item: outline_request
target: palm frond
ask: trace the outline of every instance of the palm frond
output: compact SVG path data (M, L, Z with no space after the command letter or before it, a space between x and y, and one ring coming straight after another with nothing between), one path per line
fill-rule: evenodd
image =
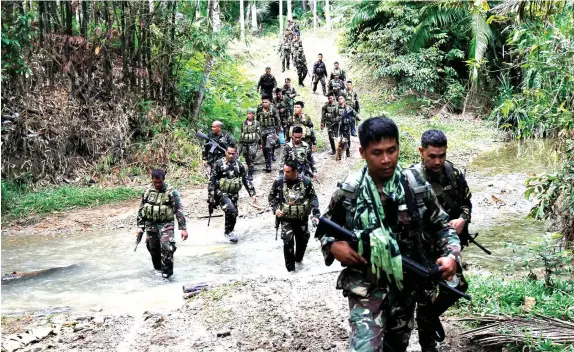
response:
M446 27L465 19L467 16L465 9L460 6L459 2L441 1L424 7L420 17L421 21L415 30L415 32L409 43L409 49L412 51L417 51L424 47L431 37L430 32L434 27Z
M473 5L471 22L472 40L471 38L469 57L473 62L473 66L471 72L471 79L476 82L478 75L478 67L483 59L489 44L493 35L491 27L487 23L487 15L483 8L476 6L476 2L474 7ZM480 3L480 0L476 1Z

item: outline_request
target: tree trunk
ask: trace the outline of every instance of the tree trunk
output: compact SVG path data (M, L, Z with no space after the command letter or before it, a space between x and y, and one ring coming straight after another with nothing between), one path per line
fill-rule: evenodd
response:
M312 4L313 10L313 23L314 33L316 33L317 29L317 0L313 0Z
M89 20L88 5L87 1L83 0L85 1L82 1L82 11L81 34L83 37L87 39L87 29Z
M73 31L73 13L70 0L66 1L65 2L65 14L66 30L66 34L70 36L74 35L73 34L72 29Z
M283 1L281 0L279 0L279 26L280 24L279 31L280 38L283 32Z
M329 0L325 0L325 8L326 24L327 30L330 31L331 29L331 24L330 11L330 7Z
M245 41L245 17L244 0L240 0L240 20L241 36L241 40L244 41Z
M206 58L206 63L204 67L203 76L203 80L201 81L199 89L196 95L195 103L192 114L193 119L197 120L199 116L204 98L207 83L209 79L210 74L214 66L214 58L212 55L208 54ZM219 0L210 0L210 12L212 16L212 29L213 33L219 32L221 23L220 14Z
M308 8L307 0L301 0L301 7L304 12L305 12L309 9Z
M39 0L38 5L38 11L39 31L39 43L40 47L43 47L43 43L44 23L44 2Z
M288 20L292 20L292 0L287 0L287 18Z
M255 2L252 2L251 5L251 21L252 29L253 31L257 31L257 12L255 4Z

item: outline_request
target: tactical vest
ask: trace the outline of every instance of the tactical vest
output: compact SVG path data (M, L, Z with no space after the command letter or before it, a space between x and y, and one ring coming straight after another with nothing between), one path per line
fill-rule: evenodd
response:
M296 51L298 51L301 47L302 49L302 43L300 40L298 41L293 42L292 47L293 45L293 50Z
M252 143L258 141L260 138L258 131L257 121L253 121L251 125L247 124L245 121L242 127L241 140L244 143Z
M335 116L335 110L337 107L337 105L335 104L331 104L327 103L326 106L325 119L325 123L327 124L331 124Z
M339 93L339 92L343 87L343 83L340 79L338 80L333 80L332 83L332 89L334 93Z
M461 209L460 207L462 203L461 194L461 190L459 189L459 185L452 163L446 161L444 165L445 171L445 178L442 183L429 181L440 204L448 214L450 219L454 219L459 217L461 213ZM420 163L414 166L422 173L423 165Z
M173 206L170 195L173 189L170 185L164 192L158 192L152 184L149 188L145 190L143 197L145 203L142 210L143 219L147 221L160 222L172 221L174 218Z
M339 69L333 69L332 74L333 78L335 74L340 76L341 78L343 75L343 71L340 67Z
M304 180L300 178L297 183L293 184L290 188L286 182L281 182L280 187L282 187L283 197L284 202L282 205L282 210L285 219L300 220L305 220L309 216L311 208L307 190Z
M301 164L303 164L307 163L307 156L309 148L309 145L305 142L302 141L300 146L295 146L292 141L287 144L291 147L292 151L293 160Z
M286 97L283 97L283 99L279 100L278 99L274 101L274 105L280 116L283 121L282 122L288 118L289 114L289 106L288 102L285 101L290 99ZM284 109L283 113L280 109Z
M274 128L276 127L276 123L273 112L274 112L272 107L271 106L267 112L262 109L258 114L258 119L262 128L268 128L272 127Z
M234 195L238 194L242 186L242 182L241 177L239 177L240 173L239 166L237 163L234 164L235 168L226 163L228 162L224 160L224 167L228 167L226 168L224 177L219 180L218 185L221 192Z
M293 131L294 127L301 127L303 131L302 136L302 138L306 138L311 136L311 130L309 126L308 125L310 121L310 119L307 115L303 114L301 118L297 118L294 116L291 117L289 121L290 127L289 134L290 138L293 134Z
M337 116L342 117L347 113L348 106L345 103L344 107L341 107L338 105L337 104L336 111ZM347 117L341 120L341 125L350 125L350 118L351 120L352 116L347 116Z
M322 62L317 62L315 65L315 72L316 74L321 76L325 74L326 72L326 68L324 63Z

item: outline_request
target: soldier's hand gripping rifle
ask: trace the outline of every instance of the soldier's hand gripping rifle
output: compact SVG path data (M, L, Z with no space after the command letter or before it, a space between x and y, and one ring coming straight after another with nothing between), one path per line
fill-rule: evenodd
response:
M448 285L442 278L442 273L436 264L429 269L422 265L403 255L402 258L403 270L412 274L422 281L431 281L437 283L441 288L470 301L473 298L465 293ZM326 234L340 241L348 242L355 251L358 247L358 240L354 233L340 226L329 219L322 216L317 227L315 237L319 238Z
M217 149L218 149L224 153L226 153L226 149L218 143L215 139L211 139L206 135L200 131L199 130L196 134L196 138L197 137L206 141L207 141L207 144L211 147L209 152L212 153Z
M136 244L134 249L134 253L136 251L138 246L142 239L144 231L142 229L140 232L139 230L136 240Z

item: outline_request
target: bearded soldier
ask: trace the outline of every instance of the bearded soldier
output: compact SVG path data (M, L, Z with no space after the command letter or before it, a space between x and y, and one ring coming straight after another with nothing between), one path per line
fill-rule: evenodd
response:
M288 271L295 271L295 263L300 263L303 259L310 236L308 228L308 218L312 211L313 216L312 222L315 227L318 222L318 218L320 214L318 199L311 180L305 176L298 173L295 161L287 161L283 168L284 174L275 180L268 198L270 206L273 212L282 225L281 234L281 238L284 242L284 252L285 264Z
M285 72L285 66L287 66L287 70L289 70L290 61L291 55L291 40L287 34L286 34L283 39L280 45L280 53L282 64L282 72Z
M328 136L329 142L332 150L330 155L335 155L336 149L334 138L338 137L338 124L335 123L335 116L337 108L337 104L335 101L335 96L333 92L328 93L328 102L322 107L321 128L322 131L327 126Z
M346 75L345 71L341 68L339 67L339 63L337 62L334 63L334 68L331 74L330 78L331 80L335 78L335 75L339 75L340 79L345 83L346 79Z
M294 60L297 69L298 81L299 86L304 86L304 81L308 73L307 63L305 55L303 51L302 50L297 53L297 54Z
M350 80L346 82L346 87L345 91L343 95L347 104L353 107L353 110L358 113L360 113L360 106L358 98L358 94L356 92L353 88L352 83ZM356 131L356 124L354 118L351 125L351 135L353 136L357 136Z
M258 149L261 148L261 129L259 121L254 121L255 113L255 109L247 109L247 118L243 123L241 127L241 137L240 141L239 156L243 155L248 168L248 180L253 181L254 163Z
M427 130L422 135L419 150L423 162L412 166L424 179L431 184L439 203L448 215L449 225L453 227L459 237L462 248L468 245L468 226L470 222L472 207L470 191L463 173L456 168L452 163L446 160L447 138L441 130ZM436 351L436 343L425 328L419 330L419 341L423 351ZM425 303L433 299L432 295L422 300L417 309L417 315L422 319L431 319L425 309ZM462 286L467 284L464 278Z
M313 92L314 94L317 88L317 85L320 81L322 86L323 94L323 95L327 95L326 88L326 84L325 79L327 76L327 71L325 63L323 61L323 56L322 54L318 54L318 60L313 66L313 68L312 73L314 78L313 83Z
M402 352L406 351L414 321L414 306L420 297L427 297L427 292L434 289L431 285L403 271L402 256L416 261L425 267L437 264L444 279L451 279L460 269L460 243L453 228L448 225L447 215L440 206L431 188L415 169L402 170L398 164L399 152L399 133L396 124L386 117L376 117L367 120L359 126L360 153L367 163L360 172L349 175L333 195L325 216L338 225L354 232L361 243L355 251L348 242L337 240L322 230L319 234L326 265L331 265L335 259L346 266L337 280L337 286L349 300L351 333L350 340L350 351L387 351ZM439 328L422 320L417 316L418 325L432 331ZM437 314L435 303L440 302L442 291L431 308Z
M270 67L266 67L265 72L265 74L260 77L257 88L257 91L260 92L262 97L265 96L271 97L273 93L273 88L274 90L277 86L277 82L275 78L271 73L271 69Z
M337 107L335 111L335 116L333 122L337 130L336 135L339 137L345 138L347 140L346 149L346 156L350 157L351 140L350 137L351 124L353 119L360 120L359 116L350 106L346 105L345 100L343 96L338 96L338 103Z
M151 255L154 269L161 270L163 278L167 278L173 275L173 254L176 249L174 235L174 218L177 219L178 227L181 231L181 236L184 241L188 238L188 234L186 230L186 221L183 211L180 194L177 190L165 183L165 171L157 169L153 169L151 174L152 178L152 184L147 187L143 194L138 212L137 223L138 227L137 236L146 230L146 246Z
M220 149L226 150L227 146L232 145L235 143L232 136L222 130L223 124L219 121L214 121L212 124L211 131L208 136L209 140L205 142L204 149L202 153L203 166L209 165L211 169L213 169L214 163L225 155ZM222 148L214 148L211 143L210 140L214 141Z
M308 115L303 112L304 107L304 103L301 101L299 101L294 104L294 114L290 117L288 122L289 128L289 133L288 137L291 138L293 134L293 128L297 126L302 128L303 132L303 140L312 147L313 151L316 152L316 148L317 143L315 134L313 128L313 123L311 119Z
M317 178L317 170L315 166L315 162L312 155L312 149L310 145L302 140L302 128L297 126L293 128L293 135L290 142L286 143L283 152L283 165L288 161L294 161L297 165L297 172L305 176L312 177L315 181Z
M257 121L259 121L261 126L261 144L263 147L263 152L266 164L266 172L271 172L271 163L275 160L274 149L278 138L278 134L282 129L280 120L277 112L271 104L271 100L269 96L264 96L262 99L262 106L257 113Z
M275 96L273 100L273 105L276 111L278 111L279 116L283 130L287 130L288 122L289 117L292 115L290 100L287 96L284 95L284 91L280 88L276 88L275 92Z
M212 206L220 205L225 214L225 226L224 235L228 238L230 242L236 243L239 239L233 232L236 222L237 214L237 206L238 196L243 184L255 203L256 201L256 195L255 190L251 182L247 177L244 166L240 162L235 156L236 150L234 146L227 147L226 156L216 162L214 171L211 176L208 191L208 200Z
M330 81L329 82L329 91L334 93L336 97L338 97L344 95L344 83L340 78L338 73L333 74L334 78Z

